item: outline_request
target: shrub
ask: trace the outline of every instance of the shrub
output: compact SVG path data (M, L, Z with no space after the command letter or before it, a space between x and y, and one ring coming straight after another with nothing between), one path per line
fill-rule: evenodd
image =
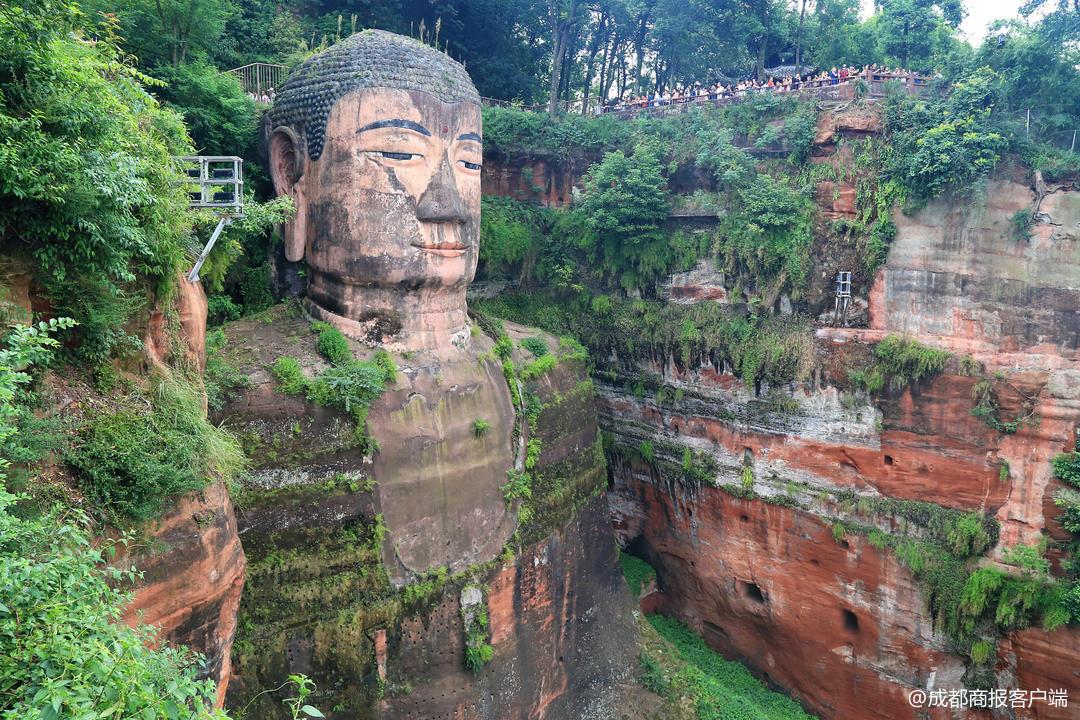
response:
M1057 507L1063 510L1063 512L1058 519L1064 528L1073 533L1080 533L1080 492L1069 489L1064 489L1057 491L1054 495L1054 502Z
M203 665L198 657L160 642L151 627L129 627L120 620L128 599L118 588L136 576L106 565L116 548L109 542L92 544L82 523L61 522L55 514L28 519L13 514L16 497L0 490L0 679L3 690L3 716L10 718L106 717L121 707L116 717L181 717L204 720L214 717L214 683L197 679Z
M974 642L971 648L970 655L971 660L978 665L985 665L990 659L994 657L995 651L995 647L993 643L983 640Z
M270 266L268 262L245 269L240 286L240 294L242 299L245 314L250 314L262 311L274 305L274 297L270 287Z
M624 289L642 288L666 272L673 258L671 249L660 229L660 223L667 218L669 211L666 182L663 177L659 158L652 152L640 147L630 157L619 151L605 155L604 159L590 168L584 179L584 191L579 210L580 221L585 232L578 238L578 244L608 278Z
M513 343L508 336L503 335L499 337L494 346L493 351L498 358L505 361L510 359L513 352Z
M297 395L306 391L308 381L304 375L298 360L288 356L282 356L273 363L271 370L278 384L278 389L282 392L289 395Z
M982 516L976 513L965 513L958 516L949 526L946 532L947 541L951 550L960 557L965 557L977 554L985 550L990 544L990 539Z
M317 322L312 324L312 330L317 333L317 349L329 361L337 365L343 364L353 359L348 340L341 331L324 322Z
M208 323L211 325L219 325L225 322L238 319L241 316L242 308L238 305L227 295L216 294L212 295L208 298Z
M557 361L554 355L548 354L539 357L526 365L520 374L522 380L527 382L537 379L556 367Z
M338 408L352 415L357 423L358 431L362 432L369 406L380 396L384 388L386 369L371 361L350 360L345 363L328 368L316 378L308 383L308 399L320 405Z
M809 264L812 218L810 203L784 180L762 173L737 191L737 211L725 214L721 221L719 251L729 271L736 272L746 269L756 281L758 290L763 292L778 282L781 287L801 287Z
M1009 217L1010 231L1010 236L1014 241L1021 242L1029 242L1032 236L1032 229L1034 225L1034 219L1030 210L1020 210Z
M471 643L466 645L465 652L465 662L467 669L474 673L478 673L485 665L493 659L494 653L494 648L488 643L484 642L475 644Z
M654 580L656 576L656 570L644 560L624 551L620 551L619 559L623 574L635 598L640 595L644 587Z
M539 459L542 447L541 439L534 437L529 439L526 450L525 467L528 470L532 470L536 465Z
M472 424L473 435L478 438L483 437L490 431L491 425L487 420L476 418Z
M507 472L508 482L501 486L501 491L506 502L510 503L518 499L530 499L532 496L532 482L530 476L526 473L511 469Z
M1063 596L1063 605L1069 611L1072 622L1080 622L1080 581L1074 581Z
M250 385L250 377L227 363L221 355L221 353L228 341L222 329L210 330L206 335L206 364L204 374L204 384L207 396L208 407L214 411L220 411L238 391Z
M1080 452L1061 453L1055 457L1052 462L1055 477L1075 487L1080 488Z
M549 354L549 349L545 341L539 337L529 337L520 342L521 346L532 354L535 358L539 358Z
M397 366L388 352L380 348L374 352L371 360L382 373L384 383L387 385L395 385L397 380Z
M204 417L200 395L196 389L182 380L156 380L150 398L135 397L125 398L124 405L115 410L92 414L76 430L70 445L64 452L64 460L71 466L84 490L97 502L110 519L144 520L156 516L169 497L200 489L214 478L228 479L244 466L244 456L235 440L224 431L209 424Z
M527 256L534 254L543 239L549 221L548 216L550 212L540 207L507 197L486 196L482 198L479 260L484 263L483 268L487 278L509 275L513 268L521 267Z
M852 381L872 393L881 392L886 386L895 391L910 383L916 383L941 372L951 356L949 352L924 346L913 339L896 335L889 335L876 345L873 352L874 362L870 369L853 371L848 375Z

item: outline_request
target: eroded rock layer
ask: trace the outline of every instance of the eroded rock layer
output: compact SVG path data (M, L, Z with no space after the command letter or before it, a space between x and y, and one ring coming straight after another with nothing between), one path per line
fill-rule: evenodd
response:
M994 536L982 563L999 564L1007 547L1069 538L1057 523L1051 458L1074 447L1080 415L1077 314L1080 303L1080 235L1076 216L1080 193L1061 187L1037 197L1034 180L1010 169L967 200L941 199L908 217L896 212L897 235L872 287L854 290L869 307L869 327L818 327L813 351L820 369L805 387L747 389L721 366L684 367L676 358L638 359L601 384L601 425L613 438L611 513L621 543L655 564L659 577L658 609L687 621L715 647L747 664L825 719L951 717L946 711L911 708L908 692L992 686L1005 689L1072 688L1080 684L1080 649L1075 631L1032 628L1005 634L981 677L932 615L926 587L884 538L926 539L931 531L918 524L923 513L964 510L992 518ZM954 355L941 374L868 396L853 391L846 371L888 334L901 334ZM672 287L671 302L723 302L723 280L701 271L682 275ZM819 126L818 161L844 162L844 148L826 153L838 133L874 133L879 128L826 115ZM850 184L830 181L818 191L819 210L827 217L842 217ZM1015 717L1075 717L1075 710L1036 702ZM1010 217L1040 209L1029 239L1010 231ZM989 418L972 412L988 386L997 405ZM651 377L662 393L631 391L640 377Z

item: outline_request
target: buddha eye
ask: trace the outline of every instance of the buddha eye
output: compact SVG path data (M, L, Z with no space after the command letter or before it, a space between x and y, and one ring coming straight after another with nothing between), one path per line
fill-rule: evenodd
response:
M402 152L380 151L380 155L385 158L402 161L407 161L419 156L419 153L406 153Z
M481 163L475 163L463 160L462 163L464 167L470 170L481 170Z

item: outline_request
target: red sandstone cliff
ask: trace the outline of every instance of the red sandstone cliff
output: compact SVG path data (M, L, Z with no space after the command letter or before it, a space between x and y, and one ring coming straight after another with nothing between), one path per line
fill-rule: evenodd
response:
M685 620L725 655L743 659L764 678L784 688L825 719L927 717L906 703L909 690L963 688L964 659L950 652L946 636L936 631L917 581L889 550L877 550L862 536L829 532L836 521L870 524L887 533L904 529L903 521L864 511L857 499L898 498L993 514L1002 525L994 557L1006 546L1035 543L1054 529L1050 458L1073 447L1080 418L1080 369L1076 366L1080 327L1080 192L1062 189L1045 196L1030 242L1011 237L1008 218L1035 205L1035 193L1022 173L1008 170L989 183L974 202L941 199L909 217L896 212L897 235L872 288L855 289L868 300L870 328L820 328L815 351L825 371L809 388L794 391L795 409L779 410L757 400L736 379L706 367L684 369L642 363L639 370L660 374L681 399L663 404L602 383L601 422L625 448L667 442L711 457L721 489L688 486L668 467L616 459L609 505L620 540L654 564L659 574L661 609ZM1032 417L1013 434L998 432L971 414L974 379L954 369L869 404L842 392L844 378L829 374L847 352L892 333L904 333L925 344L974 357L993 380L1002 418ZM997 686L1031 689L1080 688L1080 644L1073 628L1048 633L1034 628L1010 634L998 644ZM871 133L878 129L872 117L825 116L818 130L818 160L845 163L844 148L830 145L836 135ZM682 302L725 301L722 280L700 273L676 279L670 300ZM819 210L825 217L849 215L855 187L840 181L818 189ZM1077 717L1077 710L1038 703L1015 717L1052 718ZM739 498L743 467L752 466L754 499Z

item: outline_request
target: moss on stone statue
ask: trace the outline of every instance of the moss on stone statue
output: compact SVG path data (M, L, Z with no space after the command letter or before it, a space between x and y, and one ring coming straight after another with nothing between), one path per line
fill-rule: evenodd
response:
M543 466L532 473L532 498L527 502L532 514L528 522L519 527L519 537L522 544L529 544L541 540L562 527L571 520L578 510L606 487L606 469L601 442L597 440L591 447L582 449L558 462Z

